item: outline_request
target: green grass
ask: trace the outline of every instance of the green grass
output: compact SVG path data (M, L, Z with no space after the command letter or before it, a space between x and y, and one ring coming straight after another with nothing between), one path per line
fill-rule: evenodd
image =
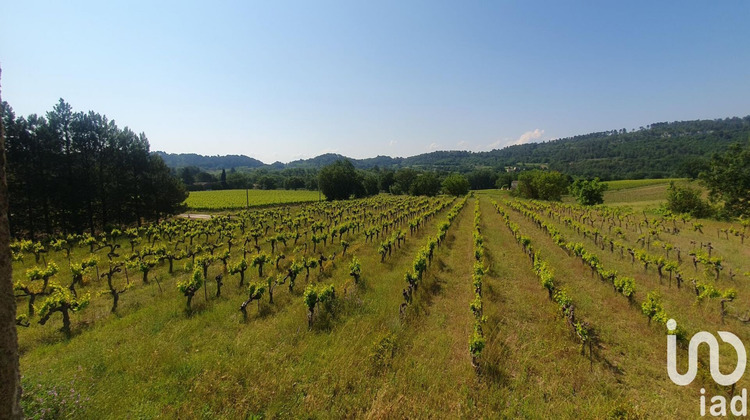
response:
M194 191L190 193L185 203L189 209L196 210L222 210L241 209L245 208L248 202L250 207L255 207L272 205L277 204L289 204L318 201L320 197L318 191L298 190L230 190L208 191Z
M638 182L643 181L643 185L639 186L611 190L604 193L604 204L614 206L623 206L631 208L637 211L648 210L654 210L659 207L662 203L666 202L669 180L639 180L635 181L614 181L617 182ZM675 185L688 186L703 189L698 182L691 182L684 179L674 179Z
M647 179L629 180L625 180L609 181L605 182L608 186L608 191L617 191L625 189L637 188L642 187L654 185L665 184L669 184L670 181L678 181L685 180L678 178L668 179Z

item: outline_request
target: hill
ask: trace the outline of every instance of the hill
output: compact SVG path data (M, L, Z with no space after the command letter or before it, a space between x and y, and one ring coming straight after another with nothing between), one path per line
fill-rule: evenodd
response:
M714 153L721 153L732 143L746 143L750 138L750 116L711 120L702 120L655 123L630 132L625 129L597 132L544 142L516 145L485 152L455 151L439 151L403 158L381 156L365 159L353 159L337 154L325 154L310 159L298 160L284 164L277 162L269 166L248 156L202 156L193 154L177 155L158 152L170 167L195 166L209 170L236 167L276 169L297 168L319 168L340 159L349 159L358 169L411 167L430 170L468 172L480 167L496 168L533 166L544 164L550 168L573 175L591 177L597 176L603 179L628 179L696 176L702 167L703 161Z
M213 170L225 168L238 167L257 168L267 166L266 164L256 159L243 155L205 156L192 153L186 154L175 154L157 151L156 154L160 156L169 167L176 168L191 166L195 166L207 170Z

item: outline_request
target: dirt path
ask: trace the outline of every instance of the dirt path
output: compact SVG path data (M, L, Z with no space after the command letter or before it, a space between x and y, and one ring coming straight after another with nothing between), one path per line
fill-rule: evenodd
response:
M196 219L207 220L212 218L212 215L206 214L183 213L176 216L181 218Z

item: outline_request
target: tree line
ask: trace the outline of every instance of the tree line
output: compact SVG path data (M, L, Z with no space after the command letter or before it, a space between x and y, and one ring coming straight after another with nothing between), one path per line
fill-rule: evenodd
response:
M400 195L405 194L417 196L435 196L442 192L458 196L467 194L471 186L467 178L460 174L441 174L430 171L419 171L408 168L401 169L397 171L357 171L349 160L339 160L322 168L318 175L318 183L321 191L328 200L344 200L353 197L357 198L375 195L382 192Z
M522 144L485 152L455 151L438 151L405 158L392 158L384 155L366 159L349 159L357 170L395 170L409 168L426 171L435 171L442 174L457 172L467 175L481 167L502 173L507 168L532 169L541 165L578 177L589 178L598 177L603 180L684 177L695 178L707 168L702 165L715 153L725 152L731 144L746 141L750 135L750 116L720 119L666 122L656 123L632 130L620 129L598 132L539 143ZM288 169L317 169L347 157L335 154L325 154L310 159L294 161L286 164L278 162L268 165L248 157L226 156L206 157L194 155L176 155L168 162L174 167L194 165L206 170L236 167L239 171L243 167L269 171L272 175Z
M145 220L153 220L178 211L187 196L184 187L159 156L150 153L148 140L144 133L137 134L127 127L121 128L105 116L95 112L74 112L71 105L61 100L45 115L17 116L7 102L2 102L2 117L6 134L7 175L10 200L9 215L11 233L17 237L36 237L42 234L50 235L57 232L76 232L109 230L114 226L138 224Z
M256 169L221 169L209 171L196 166L179 167L176 171L177 177L183 182L189 191L234 189L255 189L270 190L277 189L318 191L320 175L337 162L337 160L321 168L290 168L278 170L264 168ZM392 169L376 167L368 169L358 169L349 159L339 159L352 164L349 169L349 176L356 178L358 187L349 191L350 195L361 197L382 193L421 195L434 195L441 191L443 182L453 172L423 170L411 168ZM486 168L481 168L459 175L468 182L470 190L501 188L510 188L512 181L518 179L519 171L508 172Z

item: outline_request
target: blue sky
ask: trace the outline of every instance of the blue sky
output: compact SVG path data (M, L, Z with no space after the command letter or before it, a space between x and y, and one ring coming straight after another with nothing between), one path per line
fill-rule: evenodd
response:
M407 156L435 150L487 150L521 142L546 140L608 129L635 128L654 122L749 115L750 107L750 1L613 2L582 1L522 2L361 1L169 2L49 2L1 0L0 9L0 64L2 68L2 96L18 114L45 113L62 97L78 111L94 110L148 136L152 150L207 154L245 154L269 163L311 157L330 151L361 159L378 155Z

